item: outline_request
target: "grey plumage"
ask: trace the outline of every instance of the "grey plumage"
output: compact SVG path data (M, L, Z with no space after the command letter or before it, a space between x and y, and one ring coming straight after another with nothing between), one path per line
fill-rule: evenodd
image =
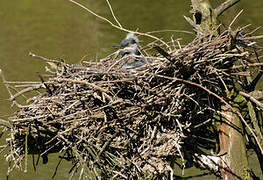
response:
M128 69L134 69L139 67L142 66L147 63L147 60L143 57L142 53L138 50L139 42L137 36L134 35L134 33L128 33L126 37L122 40L120 44L112 46L115 47L123 48L119 50L120 56L120 58L124 58L126 56L135 56L130 58L124 59L124 60L121 64L121 68ZM141 57L138 57L139 56Z

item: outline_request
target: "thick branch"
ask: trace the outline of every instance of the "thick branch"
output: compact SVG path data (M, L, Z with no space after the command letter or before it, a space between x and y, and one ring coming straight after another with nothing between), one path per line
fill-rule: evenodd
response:
M263 100L263 91L255 90L255 91L248 93L255 98L260 101Z
M215 9L214 10L215 16L217 17L219 16L225 11L240 1L241 0L228 0L226 1L220 5Z
M261 108L263 108L263 104L256 99L256 98L251 95L241 91L239 93L243 96L247 98L249 98L250 102L251 101Z

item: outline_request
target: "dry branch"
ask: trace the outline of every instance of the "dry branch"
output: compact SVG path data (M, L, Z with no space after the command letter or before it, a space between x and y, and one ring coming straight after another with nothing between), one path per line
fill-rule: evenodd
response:
M214 11L215 12L215 16L217 17L219 16L228 9L240 1L241 0L228 0L218 6Z

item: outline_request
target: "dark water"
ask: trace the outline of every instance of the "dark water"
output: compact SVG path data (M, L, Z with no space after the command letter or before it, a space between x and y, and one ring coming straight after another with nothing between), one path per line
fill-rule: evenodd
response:
M8 80L39 80L35 72L44 72L45 63L27 56L30 51L43 56L51 58L63 58L69 63L79 63L81 59L88 60L95 60L104 57L113 52L112 45L120 41L125 35L125 33L115 29L106 23L83 10L66 0L0 0L0 67ZM112 5L116 15L124 27L133 30L144 32L167 29L172 30L181 30L192 31L191 28L184 19L182 15L189 15L190 6L190 1L182 0L113 0ZM235 27L242 26L248 24L253 24L248 28L252 29L262 25L263 12L263 1L254 0L248 1L243 0L236 6L228 11L229 12L219 19L223 24L228 24L234 16L242 9L245 10L233 26ZM49 161L49 165L38 165L36 174L30 164L29 166L29 172L25 174L17 171L11 175L12 179L50 179L58 162L54 158L58 155L51 155ZM81 0L82 3L99 14L113 21L108 7L105 1L93 0ZM0 84L0 118L7 118L15 109L11 108L8 100L8 95L2 84ZM157 37L163 37L166 39L173 35L174 39L179 38L183 38L182 43L190 41L193 36L185 33L171 33L164 35L164 33L157 33ZM70 163L63 162L55 179L67 179L68 175L66 169L70 167ZM0 179L5 178L6 168L7 165L2 157L0 157ZM146 44L150 39L141 38L141 44ZM258 167L257 161L252 159L251 166ZM213 1L214 5L223 1L221 0ZM191 171L185 171L185 175L189 175L193 172ZM263 34L263 30L259 30L256 34ZM178 175L182 171L178 169Z

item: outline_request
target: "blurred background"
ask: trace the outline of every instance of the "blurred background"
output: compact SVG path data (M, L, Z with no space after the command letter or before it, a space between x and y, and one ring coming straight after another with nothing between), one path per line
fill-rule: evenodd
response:
M60 58L71 64L80 63L83 59L87 61L91 60L95 61L108 55L113 52L112 45L120 42L121 39L125 37L126 33L116 29L105 22L66 0L0 0L0 66L7 80L32 81L39 80L36 72L44 73L45 62L28 56L29 51L51 59ZM115 0L110 2L116 15L124 28L146 32L160 30L179 30L192 31L190 25L184 20L183 15L192 16L189 12L191 1L189 0L125 0ZM233 18L240 10L244 10L240 17L236 21L232 27L241 27L248 24L252 24L248 29L252 30L262 25L263 11L263 1L254 0L248 1L242 0L238 4L230 9L220 17L219 22L226 26L231 22ZM16 171L10 175L10 179L18 179L22 180L35 179L39 180L50 179L54 172L58 161L56 160L57 154L49 155L49 163L43 166L41 161L37 168L37 172L33 172L32 164L29 164L29 172ZM114 22L106 2L102 0L77 0L98 14L107 18ZM17 110L11 107L8 94L1 81L0 86L0 118L5 119ZM171 33L158 33L153 34L168 41L172 35L174 39L181 38L181 44L185 44L193 39L195 35L179 32ZM67 179L69 169L72 165L64 161L59 168L55 179ZM7 168L7 164L1 154L0 157L0 179L5 179ZM253 154L250 162L252 166L260 172L257 160L253 160ZM151 40L140 36L140 41L141 45L145 45ZM185 177L193 175L197 171L191 170L186 170L184 175ZM211 0L214 8L224 0ZM211 176L206 176L193 179L211 179ZM261 28L255 35L263 34L263 30ZM178 176L183 172L178 168ZM4 139L2 138L0 141L2 145ZM256 172L259 177L263 175Z

